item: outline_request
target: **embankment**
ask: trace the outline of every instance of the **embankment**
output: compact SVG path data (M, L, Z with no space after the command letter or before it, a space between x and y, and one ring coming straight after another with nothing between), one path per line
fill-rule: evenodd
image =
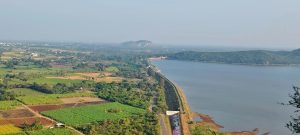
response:
M178 111L181 113L179 113L181 124L182 133L185 135L190 135L189 129L188 122L191 121L190 113L191 113L187 102L185 97L181 89L172 82L162 74L160 73L158 69L157 69L153 66L149 66L148 70L148 74L155 78L159 83L160 86L164 88L166 97L166 99L168 110L174 111Z

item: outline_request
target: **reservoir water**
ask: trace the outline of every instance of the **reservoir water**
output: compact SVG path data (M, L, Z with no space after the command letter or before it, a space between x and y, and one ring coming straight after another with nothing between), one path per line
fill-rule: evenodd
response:
M289 115L293 113L293 108L281 105L279 103L287 103L289 99L288 95L293 92L292 86L300 86L300 67L282 66L250 66L238 65L218 64L194 62L167 60L163 60L161 61L153 61L152 63L158 67L165 76L183 88L188 100L190 106L193 112L194 111L210 115L219 124L224 126L223 131L231 131L252 130L259 127L260 133L269 132L273 135L288 135L292 133L284 126L290 119Z

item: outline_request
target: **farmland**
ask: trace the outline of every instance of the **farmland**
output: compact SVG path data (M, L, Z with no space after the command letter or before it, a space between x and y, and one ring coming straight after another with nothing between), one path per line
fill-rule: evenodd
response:
M0 135L6 134L10 134L19 133L21 132L21 129L13 125L9 124L7 125L0 125Z
M17 99L25 104L29 105L33 105L50 104L57 104L62 103L64 102L60 99L62 98L79 97L92 97L96 96L92 93L70 93L68 94L47 94L39 95L25 96L17 97Z
M22 109L14 109L10 110L0 111L0 118L7 118L5 119L14 118L20 118L29 117L33 117L34 115L33 113L28 110L24 108L20 108Z
M43 93L30 89L26 88L15 88L13 89L9 89L6 91L11 92L12 92L17 96L30 96L43 95Z
M53 129L49 129L37 131L27 132L28 135L77 135L79 134L69 129L65 128L55 128Z
M151 78L147 74L145 57L128 55L126 50L117 53L111 50L111 48L102 49L91 47L83 48L80 46L58 45L59 43L44 45L46 44L25 43L21 45L17 45L13 43L9 43L0 47L0 124L1 126L10 124L19 128L22 134L70 134L74 130L78 130L86 134L93 134L83 127L94 126L98 134L115 134L118 127L116 124L120 121L129 121L120 125L126 132L134 134L140 133L144 134L149 133L156 134L158 130L157 123L156 114L150 112L150 102L154 94L156 94L158 87L157 82L151 81ZM49 127L53 126L58 122L62 122L77 129L56 129L48 130ZM110 131L101 131L99 127L104 127L110 129ZM111 126L107 127L107 125L100 122L107 123L113 122ZM27 131L34 129L35 126L41 128L35 129L38 131ZM147 127L147 130L142 129L139 127ZM48 118L53 118L54 120Z
M9 101L0 101L0 110L5 110L14 109L21 104L17 101L13 100Z
M74 108L69 108L57 110L43 112L41 113L52 118L56 120L60 121L69 125L76 126L88 124L92 122L100 121L102 120L111 119L113 120L128 117L132 115L146 112L142 109L137 108L115 102L113 103L108 103L100 105L96 105L86 106ZM116 112L110 112L110 110L116 110Z
M29 105L44 104L54 104L61 103L63 102L56 97L51 95L40 95L38 96L29 96L17 97L17 99L25 104Z

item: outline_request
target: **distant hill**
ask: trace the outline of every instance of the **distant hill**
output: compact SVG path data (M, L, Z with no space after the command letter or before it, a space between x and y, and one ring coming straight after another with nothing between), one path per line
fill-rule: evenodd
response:
M192 61L211 62L218 63L239 64L243 64L264 65L279 65L296 64L300 64L300 49L296 49L298 50L288 51L274 51L256 50L246 51L224 52L206 52L186 51L177 53L169 55L167 59L176 60L185 60Z
M154 44L150 41L146 40L139 40L137 41L131 41L123 42L122 45L128 47L144 47L142 48L146 47L149 47L153 45Z

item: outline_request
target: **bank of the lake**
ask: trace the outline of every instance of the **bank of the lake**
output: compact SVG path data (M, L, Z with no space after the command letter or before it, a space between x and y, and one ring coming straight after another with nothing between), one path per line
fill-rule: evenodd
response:
M270 131L272 135L291 134L284 126L289 119L289 116L292 111L289 107L278 104L280 102L288 102L288 95L292 90L292 85L300 85L300 67L293 67L255 66L248 66L204 63L194 62L175 61L169 60L164 60L162 61L153 61L152 64L156 65L166 77L175 82L181 87L182 87L192 110L198 112L208 114L214 118L217 123L224 126L226 131L231 130L252 130L255 128L259 128L262 132L266 132Z

